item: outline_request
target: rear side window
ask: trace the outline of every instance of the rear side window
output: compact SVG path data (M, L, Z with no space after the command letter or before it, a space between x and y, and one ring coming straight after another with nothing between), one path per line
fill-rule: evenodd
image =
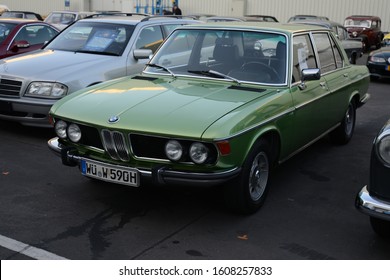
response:
M323 74L337 69L343 67L343 61L342 56L334 40L326 33L317 33L312 35L313 37L318 51L319 61L320 59L321 73Z

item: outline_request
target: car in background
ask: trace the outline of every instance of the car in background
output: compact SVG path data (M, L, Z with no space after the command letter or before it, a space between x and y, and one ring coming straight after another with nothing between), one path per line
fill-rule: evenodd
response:
M383 32L381 30L381 19L376 16L353 15L346 18L344 22L344 25L352 38L361 38L364 46L364 51L369 51L373 46L377 49L381 48L382 41L384 36Z
M237 212L246 214L256 212L264 202L269 188L272 168L327 134L334 143L347 144L353 135L357 110L368 99L369 74L366 65L351 65L335 34L328 29L306 25L291 25L275 23L231 22L216 23L178 27L164 42L140 74L109 81L77 92L56 102L50 111L57 137L48 141L49 148L60 156L64 165L79 167L82 174L91 178L132 187L141 187L151 181L157 184L178 184L182 188L192 185L197 187L218 186L220 197L225 199L227 206ZM261 45L276 48L266 53L275 55L259 55Z
M10 18L4 18L0 17L0 59L33 51L42 48L44 44L56 36L59 32L59 30L49 24L40 21L24 19Z
M381 78L390 78L390 46L386 46L378 50L372 51L368 54L367 61L367 66L369 70L371 76L371 80L377 80Z
M351 38L346 28L341 24L333 21L316 19L312 19L310 20L300 20L298 23L303 24L308 24L325 27L330 29L334 31L338 38L341 42L341 44L346 52L352 64L356 64L358 58L362 57L364 51L363 46L362 40L359 38ZM292 23L296 23L298 22L290 22Z
M11 11L10 10L8 7L8 6L1 4L0 5L0 15L7 11Z
M330 20L329 18L324 16L310 15L296 15L291 17L290 17L287 22L289 23L291 22L295 22L305 20L325 20L329 21Z
M390 46L390 33L386 33L385 35L384 33L384 37L382 41L382 45L386 46Z
M374 140L372 147L370 161L370 171L368 184L362 188L356 196L355 205L358 210L369 216L372 229L378 235L386 238L390 238L390 156L390 119L381 129Z
M101 16L79 20L67 28L41 49L24 55L20 55L2 60L0 70L0 119L16 121L26 125L51 127L48 117L49 109L57 100L78 90L112 79L141 72L150 57L156 50L162 42L176 27L197 22L191 19L179 19L133 15L128 17L116 16Z
M87 17L96 13L92 12L76 11L52 11L44 20L44 21L55 26L56 27L60 30L64 29L66 27L72 23L76 21Z
M277 17L266 15L245 15L245 17L256 18L262 20L260 21L269 22L277 22L279 21L275 18Z
M4 12L1 16L1 18L21 18L28 19L44 21L41 15L37 13L25 11L7 11L9 12Z
M260 17L255 17L251 16L247 17L239 17L221 16L212 16L214 17L209 17L205 19L205 22L209 22L207 23L214 22L230 22L234 21L239 22L262 22L266 21L262 18Z

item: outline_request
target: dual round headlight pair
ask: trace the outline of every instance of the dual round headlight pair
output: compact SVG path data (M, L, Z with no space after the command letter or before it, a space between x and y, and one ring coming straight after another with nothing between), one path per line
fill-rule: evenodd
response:
M190 146L188 150L188 154L190 158L194 163L198 164L202 164L206 162L209 156L209 150L203 143L197 142L193 142ZM180 142L176 140L170 140L166 143L165 148L165 152L168 159L172 161L180 161L186 153L186 151Z
M81 137L81 131L80 127L76 124L73 123L69 125L65 122L61 120L60 120L55 123L55 131L58 137L62 139L69 138L72 142L76 142L80 141Z

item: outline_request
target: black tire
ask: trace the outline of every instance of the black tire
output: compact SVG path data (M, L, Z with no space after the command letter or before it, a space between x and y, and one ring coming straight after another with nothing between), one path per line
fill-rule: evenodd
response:
M356 119L356 107L353 101L351 101L346 112L346 113L343 118L340 125L334 130L330 133L330 138L333 143L343 145L348 143L351 139L353 135Z
M390 222L380 219L374 217L370 217L370 220L371 226L374 231L377 235L382 237L385 238L390 238Z
M256 212L264 203L269 187L269 180L270 170L272 165L270 149L269 143L263 139L260 139L253 147L248 155L242 168L241 174L228 185L225 189L225 202L230 209L237 213L244 214L250 214Z

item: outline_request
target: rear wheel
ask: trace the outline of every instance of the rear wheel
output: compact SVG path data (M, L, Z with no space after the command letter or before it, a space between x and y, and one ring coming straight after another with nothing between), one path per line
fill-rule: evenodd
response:
M262 139L256 143L247 157L242 169L241 174L226 187L225 192L225 201L228 207L236 212L244 214L248 214L256 212L263 204L268 191L270 170L271 165L270 148L269 143Z
M340 126L330 133L330 137L332 141L333 142L339 144L346 144L349 142L353 135L356 119L356 107L353 101L351 101L340 125Z
M390 238L390 222L380 219L372 217L370 217L370 220L371 226L376 234L382 237L386 238Z

